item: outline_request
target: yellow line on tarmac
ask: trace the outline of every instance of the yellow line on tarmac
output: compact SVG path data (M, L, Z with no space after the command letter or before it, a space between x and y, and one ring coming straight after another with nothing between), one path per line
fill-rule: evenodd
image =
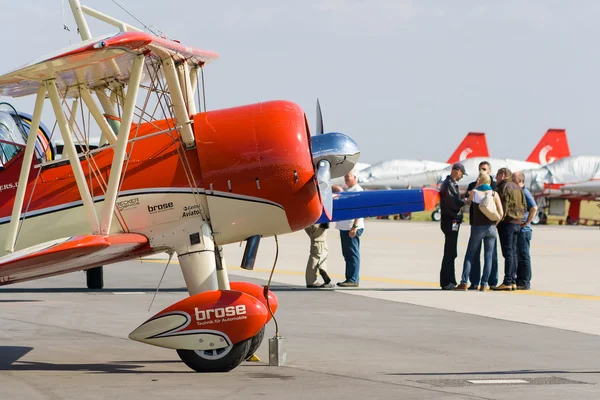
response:
M361 237L361 241L367 242L370 241L387 241L399 243L409 242L414 243L434 243L443 244L444 242L443 235L441 239L436 238L434 239L408 239L397 237ZM548 245L532 244L531 247L533 249L551 249L555 251L570 251L593 252L600 252L600 247L568 247L552 245Z
M512 293L533 296L556 298L566 298L583 300L600 301L600 296L594 295L573 294L565 293L541 291L529 290L519 290L517 291L503 291L503 293ZM439 283L430 282L407 280L391 278L373 277L366 276L359 278L363 281L368 281L384 283L388 283L402 285L409 285L425 287L439 287ZM304 271L299 271L283 270L276 268L275 274L286 275L304 276ZM166 263L167 260L159 259L142 259L141 262ZM272 269L254 268L254 272L270 273ZM246 271L238 267L229 266L228 270ZM343 279L344 276L336 274L329 274L331 277ZM172 260L171 263L179 264L178 260Z

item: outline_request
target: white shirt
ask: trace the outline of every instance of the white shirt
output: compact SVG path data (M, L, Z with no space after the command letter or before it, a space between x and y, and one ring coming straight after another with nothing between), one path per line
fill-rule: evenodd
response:
M339 230L347 231L351 230L353 225L354 225L354 219L351 220L339 221L336 222L336 228ZM348 192L355 192L364 191L364 190L358 183L353 186L346 191ZM364 218L359 218L357 224L358 228L356 229L363 229L364 227Z

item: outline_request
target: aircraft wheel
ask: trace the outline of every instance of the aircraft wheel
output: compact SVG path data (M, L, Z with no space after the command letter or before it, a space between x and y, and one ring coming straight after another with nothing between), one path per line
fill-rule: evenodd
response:
M104 284L103 279L103 266L96 267L86 270L86 277L87 285L88 289L103 289Z
M263 326L259 332L255 336L251 338L251 343L247 354L245 359L247 360L251 358L259 348L264 338L265 330L265 326Z
M187 366L197 372L227 372L237 367L241 362L245 360L251 345L253 337L228 347L214 350L177 350L178 355Z
M400 214L400 218L403 220L410 220L411 218L411 213L403 213L405 214Z
M439 209L434 210L434 211L431 215L432 221L439 222L441 219L441 209L437 208Z

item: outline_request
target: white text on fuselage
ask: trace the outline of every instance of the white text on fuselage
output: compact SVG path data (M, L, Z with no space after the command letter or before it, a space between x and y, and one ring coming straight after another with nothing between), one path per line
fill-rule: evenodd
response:
M18 185L18 182L14 182L16 183L0 184L0 192L7 190L13 190L17 189Z
M242 305L224 307L214 309L202 310L195 307L195 316L197 325L203 325L224 322L228 322L245 319L247 318L246 313L246 306L242 304Z

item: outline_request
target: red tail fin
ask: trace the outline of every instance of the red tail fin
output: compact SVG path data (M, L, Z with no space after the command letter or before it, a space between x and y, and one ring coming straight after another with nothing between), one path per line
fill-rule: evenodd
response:
M489 155L485 133L469 132L446 163L451 164L468 158L479 157L489 157Z
M560 159L566 157L570 156L570 152L565 129L549 129L529 156L526 161L538 163L544 165Z

